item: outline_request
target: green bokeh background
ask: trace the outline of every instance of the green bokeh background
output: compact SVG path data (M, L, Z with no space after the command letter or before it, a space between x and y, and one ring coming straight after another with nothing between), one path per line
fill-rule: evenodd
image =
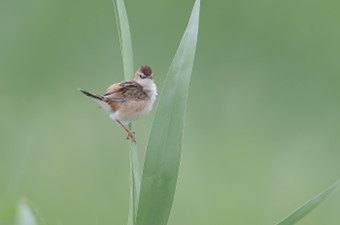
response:
M199 39L186 116L184 145L177 189L169 225L246 224L275 224L301 204L333 183L340 178L340 87L340 26L339 1L332 0L318 1L237 0L219 1L202 1ZM43 216L46 224L65 225L93 225L126 224L129 192L129 161L128 144L122 129L97 108L96 104L78 92L78 87L101 93L112 83L124 79L114 12L111 1L47 0L0 0L0 211L24 197L32 202ZM168 0L125 1L130 21L136 68L145 62L153 67L157 84L160 90L186 25L194 1ZM338 193L298 224L305 225L339 225L340 194ZM145 154L145 148L154 113L136 122L136 128L141 163Z

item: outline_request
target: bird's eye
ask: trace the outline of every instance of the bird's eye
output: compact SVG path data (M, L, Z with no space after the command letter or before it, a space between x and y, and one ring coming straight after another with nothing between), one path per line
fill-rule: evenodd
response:
M147 77L142 73L140 73L140 78L143 79Z

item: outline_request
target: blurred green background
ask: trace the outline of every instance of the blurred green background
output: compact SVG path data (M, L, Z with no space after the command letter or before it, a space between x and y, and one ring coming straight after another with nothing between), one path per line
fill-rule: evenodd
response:
M244 224L274 224L312 197L340 178L340 102L340 52L339 1L331 0L319 1L313 0L289 1L265 0L202 1L199 39L186 116L184 146L176 195L169 225ZM101 93L112 83L124 79L114 12L111 1L67 0L0 0L0 212L24 197L34 203L47 224L64 225L93 225L126 224L129 192L129 154L124 132L90 100L77 91L78 87ZM150 1L126 1L132 34L136 68L145 62L153 67L157 84L160 90L186 25L194 0ZM338 193L298 224L305 225L339 225L340 194ZM145 148L154 113L135 123L141 163L145 154Z

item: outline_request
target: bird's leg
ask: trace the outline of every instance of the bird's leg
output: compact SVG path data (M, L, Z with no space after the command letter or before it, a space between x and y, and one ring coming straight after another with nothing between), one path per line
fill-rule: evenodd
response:
M134 131L130 131L120 120L116 119L116 122L120 125L121 125L123 129L127 132L127 135L126 139L132 138L130 139L134 140L132 141L136 143L135 137L135 133Z

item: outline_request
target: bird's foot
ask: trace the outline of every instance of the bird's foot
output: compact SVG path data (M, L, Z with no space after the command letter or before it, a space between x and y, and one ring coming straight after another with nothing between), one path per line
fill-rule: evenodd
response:
M129 140L131 138L132 141L136 143L135 135L135 131L130 131L126 133L128 134L127 135L126 139Z

